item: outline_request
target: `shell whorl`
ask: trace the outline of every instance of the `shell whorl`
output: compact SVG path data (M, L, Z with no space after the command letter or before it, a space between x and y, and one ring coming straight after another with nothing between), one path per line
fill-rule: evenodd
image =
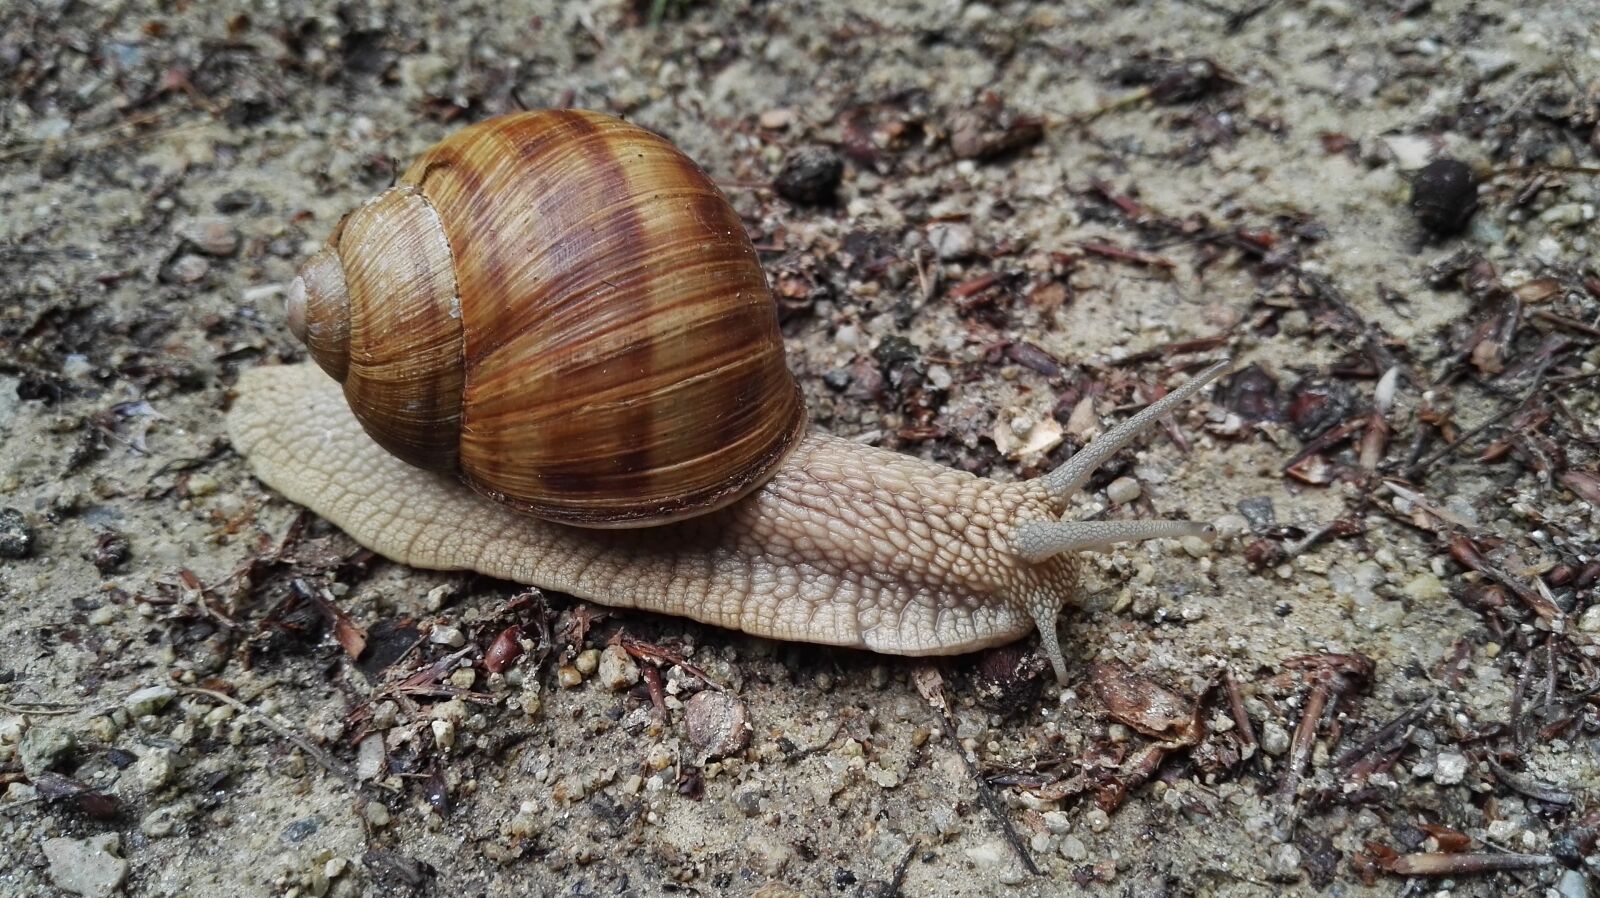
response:
M392 188L349 215L327 246L308 261L289 290L289 323L325 371L341 380L355 415L379 444L418 467L454 471L481 492L539 517L588 526L641 526L685 518L728 505L761 484L798 440L806 421L799 389L787 370L773 300L741 220L704 172L666 140L644 129L595 113L564 110L506 115L459 131L422 155Z

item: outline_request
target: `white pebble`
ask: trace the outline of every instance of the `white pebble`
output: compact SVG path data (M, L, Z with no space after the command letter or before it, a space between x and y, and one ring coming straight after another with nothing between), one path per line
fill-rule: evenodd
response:
M613 645L607 647L600 655L598 673L601 685L612 691L619 691L630 688L640 680L640 670L626 650L619 646Z
M431 722L431 729L436 745L442 750L448 750L454 745L456 732L455 724L449 720L437 719Z
M138 689L125 698L123 705L133 717L140 717L158 712L171 702L177 694L173 688L162 684Z
M434 626L429 637L431 643L447 646L451 648L459 648L465 644L465 638L461 630L457 627L445 625Z
M1579 629L1585 632L1600 632L1600 604L1592 605L1584 611L1579 620L1578 625Z
M1468 761L1464 754L1456 752L1442 752L1437 756L1432 779L1440 785L1453 785L1461 783L1464 779L1468 768Z
M1074 835L1067 835L1061 840L1059 852L1064 859L1075 862L1080 862L1086 860L1088 856L1088 851L1086 846L1080 838Z
M1136 500L1141 494L1142 488L1138 480L1127 476L1115 478L1106 488L1106 493L1108 500L1117 505L1122 505Z
M1261 744L1263 751L1270 755L1280 756L1287 752L1290 746L1290 737L1286 729L1275 722L1269 721L1263 724Z

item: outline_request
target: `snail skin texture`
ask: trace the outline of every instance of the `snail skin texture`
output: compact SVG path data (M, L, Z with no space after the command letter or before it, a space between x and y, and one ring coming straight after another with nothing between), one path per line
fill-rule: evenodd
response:
M226 423L234 445L263 483L330 521L377 554L421 569L470 570L610 605L676 615L769 638L852 647L903 655L954 654L1010 642L1035 628L1061 682L1068 676L1057 636L1057 614L1078 590L1078 553L1125 541L1212 534L1204 522L1152 520L1062 521L1060 515L1098 466L1230 367L1219 361L1089 444L1058 469L1032 480L1002 483L790 424L791 382L771 373L772 347L759 347L755 364L729 363L726 354L667 353L665 357L696 369L695 382L732 370L740 382L704 396L745 404L764 394L780 405L775 419L744 415L771 446L751 445L737 461L732 495L695 480L694 493L707 509L685 517L684 502L652 500L652 517L665 509L668 522L595 520L583 526L529 516L529 501L497 495L464 470L430 465L379 444L393 434L356 414L349 380L341 386L317 342L350 345L349 368L392 354L393 335L360 337L363 314L317 332L306 320L317 313L324 279L355 285L354 266L379 264L351 256L351 228L371 228L356 212L340 225L328 251L313 256L290 291L290 320L319 362L259 368L242 373ZM513 125L544 135L571 126L671 156L677 152L657 136L603 115L565 111L507 115L459 132L441 147ZM693 252L618 252L616 245L594 258L568 245L536 282L584 280L559 263L624 262L615 284L644 283L697 266ZM711 182L685 159L680 175L692 181L691 215L664 228L709 228L708 235L671 235L668 246L731 240L727 258L744 258L736 216L702 199ZM445 224L434 256L456 263L456 274L428 271L426 253L402 253L401 274L374 276L390 285L385 302L399 303L395 283L469 284L460 269L473 233ZM717 262L700 268L710 294L732 280L734 304L755 317L742 331L761 339L776 336L776 312L762 282L760 303L748 302L748 285L761 271ZM480 375L491 348L509 346L517 338L468 332L464 368L446 377L447 388L470 398L485 379L518 382L518 373ZM647 315L612 312L600 303L650 301L585 286L573 294L544 301L631 328L652 326ZM395 187L362 208L382 207L397 191L422 221L443 217L414 167ZM497 440L470 405L429 386L432 406L447 405L460 430L489 445ZM666 304L669 336L708 320L712 331L727 330L728 300L711 297L708 317L684 316L681 298ZM473 325L472 295L446 292L446 313ZM564 414L585 418L588 409L570 378ZM647 372L635 379L648 393L671 388L671 378ZM503 230L495 238L512 255L539 256ZM588 362L608 344L591 335L579 355ZM558 504L567 502L582 482L563 476ZM600 418L617 403L614 390L595 409ZM615 445L657 437L639 432L615 438ZM624 358L638 355L626 339L614 350ZM623 153L607 157L635 179ZM693 297L693 286L668 289L673 297ZM631 423L648 430L653 419L635 413ZM655 465L662 453L628 455ZM418 409L414 389L402 408ZM718 437L743 443L745 431Z

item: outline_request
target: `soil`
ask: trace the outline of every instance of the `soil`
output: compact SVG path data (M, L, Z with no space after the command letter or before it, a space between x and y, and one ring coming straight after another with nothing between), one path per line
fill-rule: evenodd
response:
M580 2L417 11L410 5L85 4L56 0L5 5L0 28L0 894L253 895L1588 895L1597 857L1600 526L1600 275L1591 264L1600 187L1600 48L1592 3L1230 2L999 4ZM1095 556L1083 599L1060 623L1073 681L1045 682L1031 636L1012 650L921 661L774 642L461 574L420 573L374 557L252 480L221 424L240 370L304 358L281 321L282 284L354 204L386 187L416 152L465 123L519 108L572 105L619 114L669 136L706 167L743 215L778 295L789 352L816 426L1000 479L1031 476L1065 459L1090 434L1211 361L1231 355L1237 373L1095 477L1075 513L1217 519L1217 544L1155 542Z

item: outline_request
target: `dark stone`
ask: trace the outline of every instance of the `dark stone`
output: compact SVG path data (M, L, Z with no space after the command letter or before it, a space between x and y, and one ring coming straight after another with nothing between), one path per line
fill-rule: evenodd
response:
M1420 224L1429 231L1440 236L1452 235L1462 230L1477 207L1477 177L1468 165L1455 159L1439 158L1428 164L1417 175L1413 183L1411 206Z
M114 531L105 531L100 534L96 548L92 555L92 562L101 573L109 573L124 564L132 555L128 539L121 533Z
M35 540L34 532L27 522L22 512L14 508L0 508L0 558L17 559L24 558L31 554Z
M1013 643L984 651L979 655L972 676L972 686L975 698L983 708L1003 716L1009 716L1026 710L1036 704L1045 683L1044 675L1049 667L1047 659L1041 654L1028 648L1023 643Z
M843 174L843 162L832 149L820 146L799 147L789 153L774 183L774 187L779 195L796 203L818 205L832 202Z
M1354 389L1344 382L1335 381L1303 380L1294 387L1288 409L1288 418L1293 432L1303 443L1313 440L1344 421L1355 413L1359 398Z
M320 829L321 821L318 817L306 817L295 821L286 826L280 836L286 841L292 843L300 843Z
M1241 515L1245 517L1254 531L1261 531L1271 527L1275 524L1275 508L1271 497L1260 496L1243 499L1237 504L1237 508Z

